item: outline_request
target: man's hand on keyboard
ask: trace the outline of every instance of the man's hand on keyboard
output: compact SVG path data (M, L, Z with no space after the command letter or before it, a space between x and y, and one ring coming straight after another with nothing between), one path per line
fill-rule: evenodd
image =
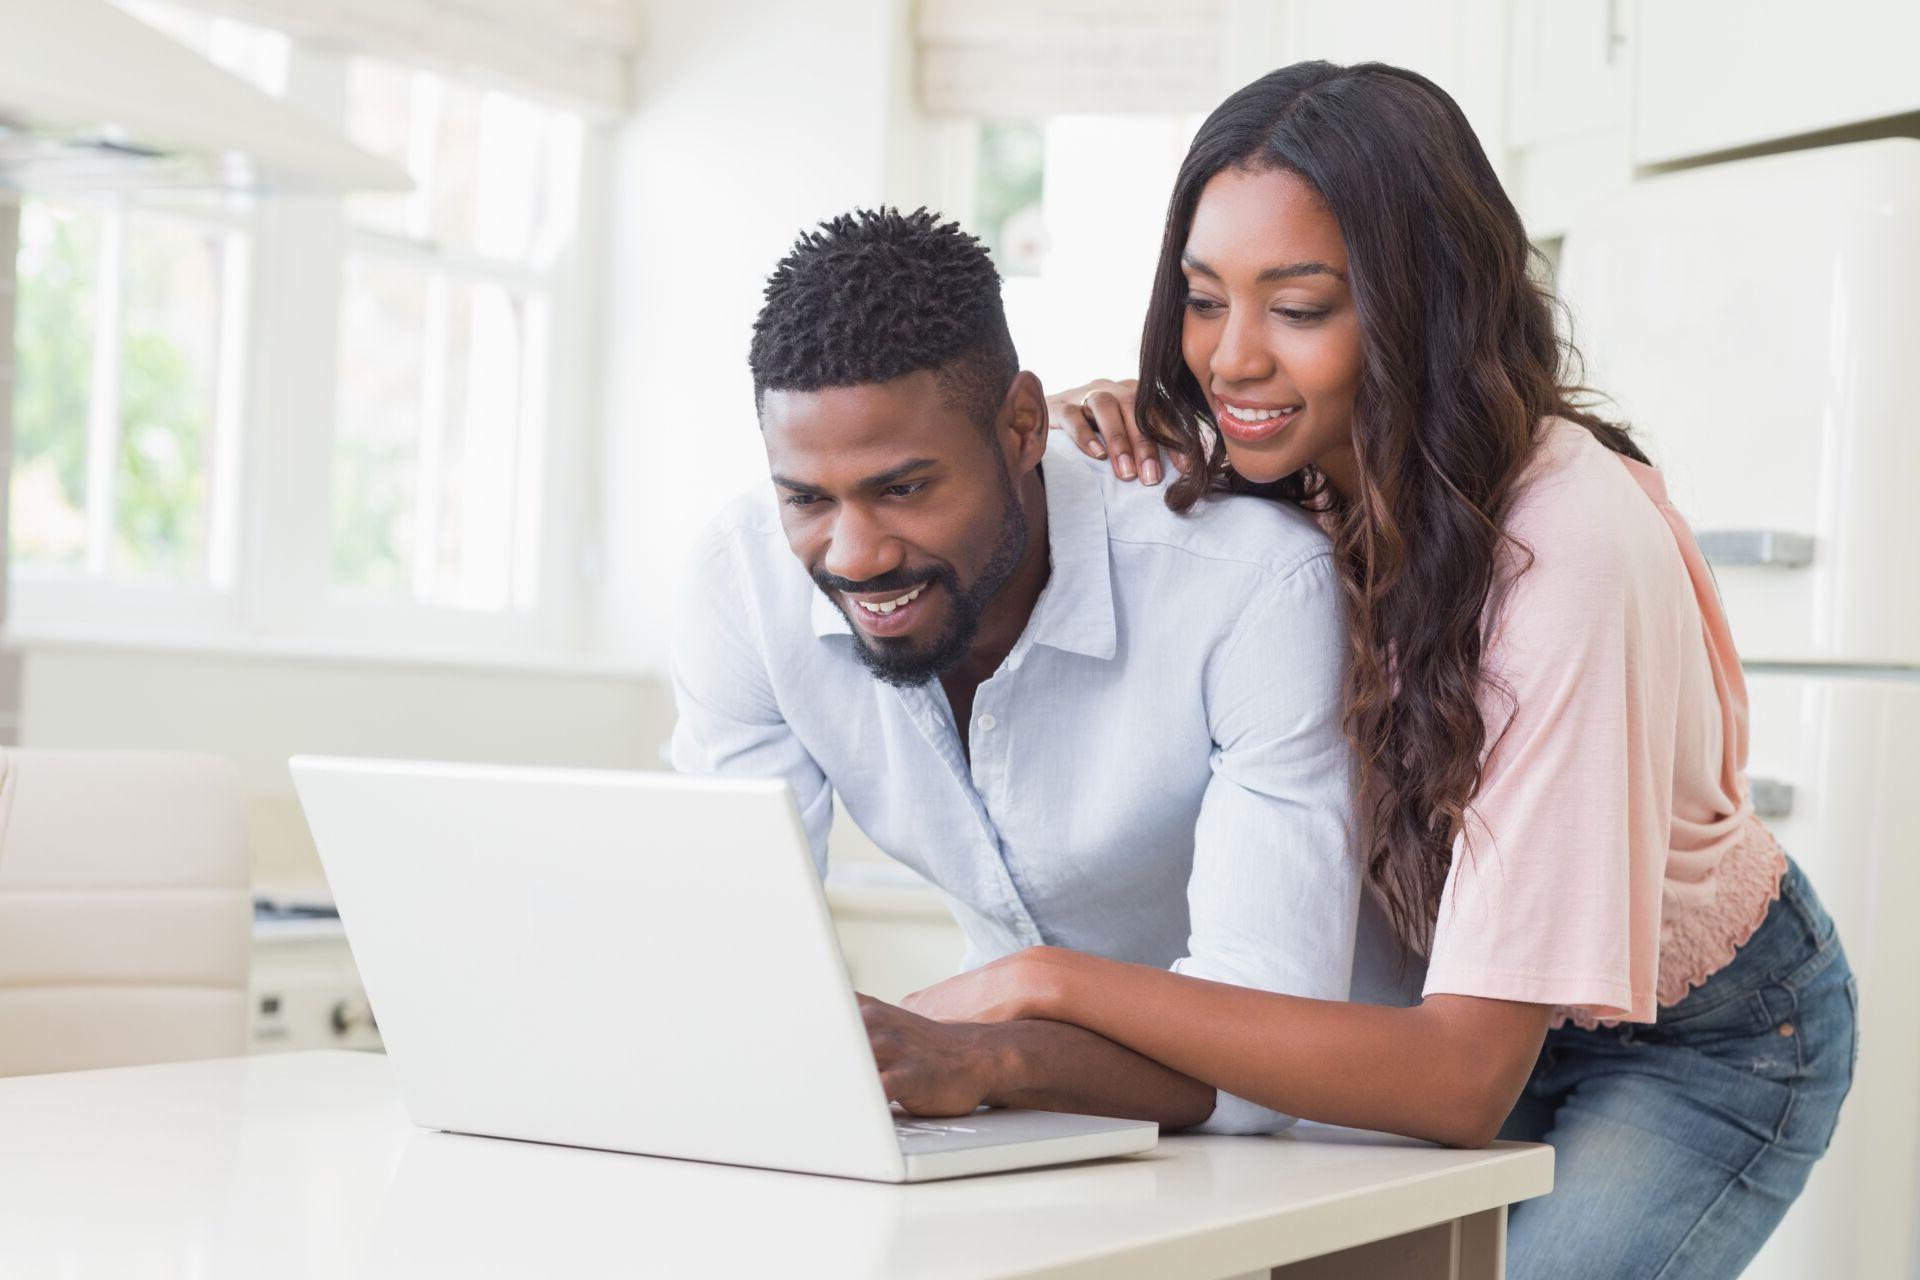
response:
M858 1000L887 1097L916 1116L964 1116L990 1101L996 1085L996 1058L990 1029L976 1024L935 1021L861 994Z

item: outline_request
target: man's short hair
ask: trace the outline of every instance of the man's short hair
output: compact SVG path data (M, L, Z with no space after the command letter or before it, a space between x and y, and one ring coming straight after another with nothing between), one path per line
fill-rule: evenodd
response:
M801 234L769 279L749 350L757 407L768 390L813 390L884 382L922 370L936 370L944 401L988 431L1019 366L1002 305L999 277L985 248L972 235L923 208L903 215L895 208L846 213Z

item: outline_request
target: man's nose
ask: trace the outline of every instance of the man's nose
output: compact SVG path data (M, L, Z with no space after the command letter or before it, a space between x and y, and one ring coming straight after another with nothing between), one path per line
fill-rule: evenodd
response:
M857 504L844 503L834 521L827 550L820 565L828 574L848 581L862 582L879 577L900 567L903 558L899 542L877 521Z

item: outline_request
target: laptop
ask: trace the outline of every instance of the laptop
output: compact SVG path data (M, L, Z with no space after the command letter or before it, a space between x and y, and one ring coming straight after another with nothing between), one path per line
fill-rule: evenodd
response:
M792 795L782 780L296 757L291 772L411 1120L429 1129L890 1182L920 1181L1142 1152L1158 1141L1154 1123L996 1108L953 1119L919 1119L888 1107Z

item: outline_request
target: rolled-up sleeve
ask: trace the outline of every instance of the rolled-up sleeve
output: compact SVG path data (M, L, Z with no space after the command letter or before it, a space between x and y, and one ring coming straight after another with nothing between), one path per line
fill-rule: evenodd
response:
M677 630L672 653L672 681L678 715L669 750L675 771L784 779L792 789L819 874L826 875L828 834L832 823L832 792L824 773L784 717L771 682L751 613L740 606L745 598L730 545L714 536L695 558L680 593Z
M1345 658L1339 592L1330 555L1321 550L1259 592L1212 663L1206 685L1213 739L1212 774L1198 819L1188 892L1190 921L1188 954L1171 965L1175 971L1202 978L1310 998L1344 1000L1350 993L1361 878L1350 840L1351 766L1341 722L1342 671ZM1291 1125L1295 1118L1221 1092L1214 1113L1199 1131L1218 1133L1273 1133Z

